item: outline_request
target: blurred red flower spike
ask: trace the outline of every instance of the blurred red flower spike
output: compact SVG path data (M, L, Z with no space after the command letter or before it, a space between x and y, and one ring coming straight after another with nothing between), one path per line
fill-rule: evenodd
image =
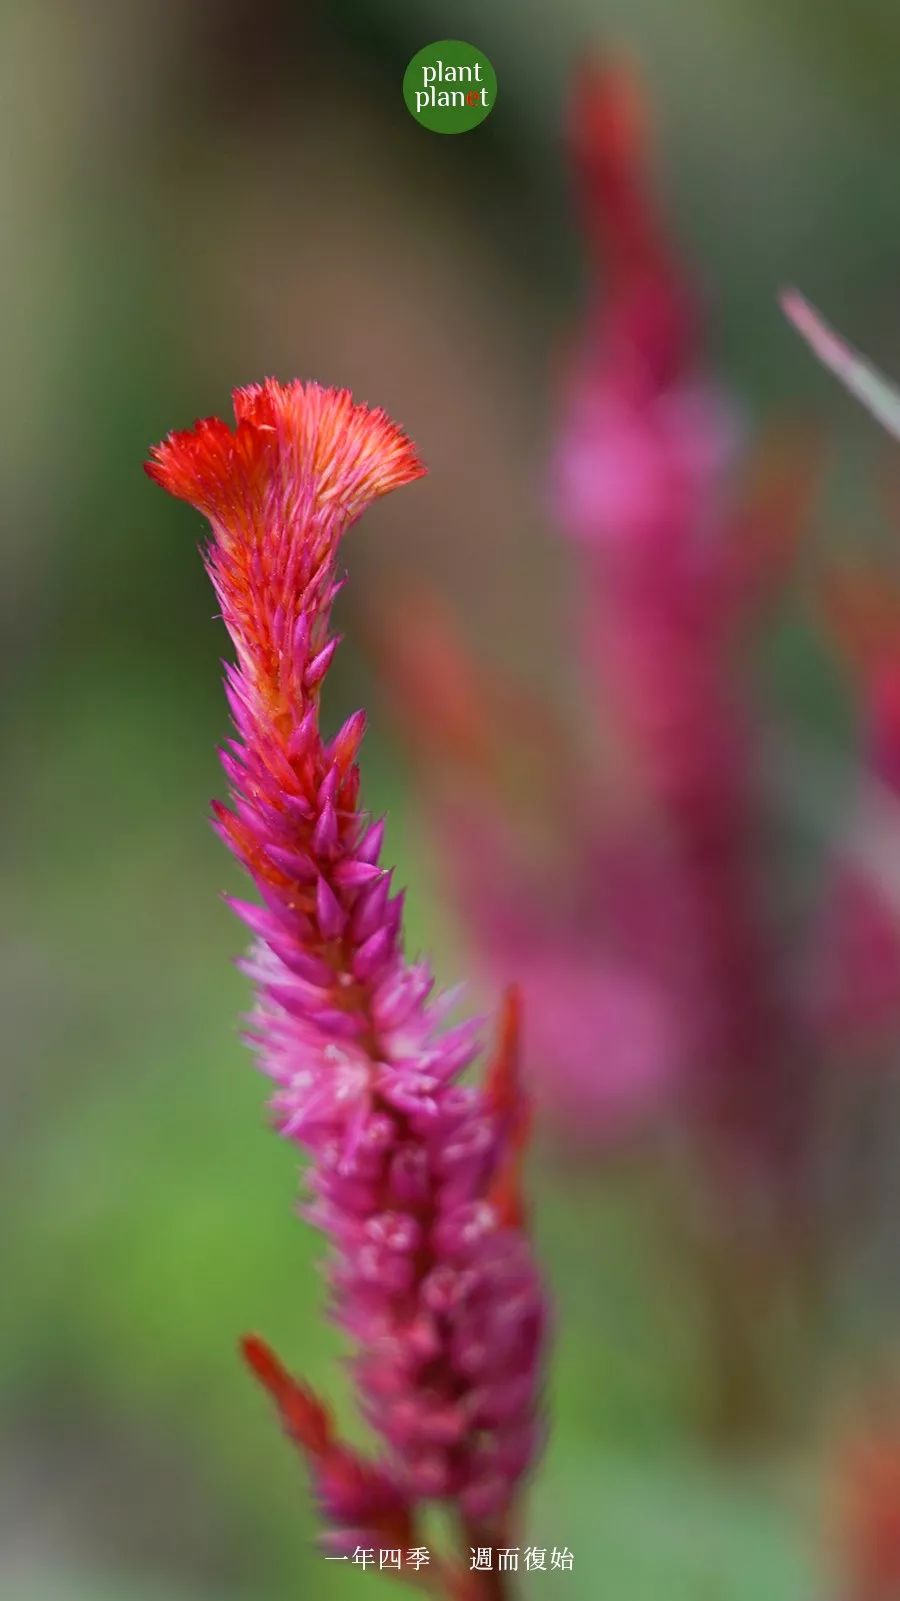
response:
M521 1027L521 996L518 986L512 984L506 991L501 1012L497 1045L485 1077L485 1095L493 1110L502 1118L515 1121L523 1102L523 1093L519 1073L519 1054Z
M605 344L616 347L624 360L630 352L638 377L666 383L691 357L696 336L696 307L670 248L667 231L658 214L649 166L649 121L638 74L623 57L584 62L573 83L568 114L570 157L581 220L614 304L604 308L600 332Z
M526 1216L523 1185L521 1181L523 1157L531 1129L531 1106L522 1084L520 1066L521 994L517 985L507 988L502 1007L497 1045L485 1078L485 1095L505 1131L505 1151L490 1194L491 1203L496 1207L504 1224L521 1228Z
M765 434L754 452L749 479L726 535L729 548L731 596L735 610L742 614L754 611L777 594L787 578L812 510L812 504L820 482L825 446L821 432L807 425L798 423L777 426Z
M610 268L626 268L650 254L656 247L656 230L646 179L648 120L637 73L622 59L584 62L575 78L569 106L569 144L573 169L585 223L594 243L611 255Z
M485 716L485 698L481 672L468 652L450 611L435 591L423 584L394 590L377 609L377 619L369 629L373 653L390 690L393 708L403 723L404 733L411 736L411 750L423 753L429 762L435 758L478 771L490 765L491 742Z
M420 778L433 796L449 776L458 794L487 796L504 811L514 797L518 811L539 810L547 790L561 788L560 775L570 772L574 756L569 737L552 707L515 679L472 655L449 608L434 591L423 584L384 597L374 609L377 619L370 626L371 646L411 761L421 768Z
M856 1425L837 1449L831 1493L831 1529L841 1573L842 1595L849 1601L896 1601L900 1593L900 1418L896 1393L874 1395L865 1419Z

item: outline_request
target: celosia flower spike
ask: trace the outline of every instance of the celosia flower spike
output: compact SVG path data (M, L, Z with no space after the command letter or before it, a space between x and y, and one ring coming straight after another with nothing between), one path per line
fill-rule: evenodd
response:
M319 729L319 699L338 640L329 633L339 539L372 499L419 476L423 470L408 439L384 414L353 403L348 393L270 380L235 393L236 429L211 419L158 445L147 470L165 487L205 512L213 531L205 558L239 661L226 669L226 688L238 737L222 754L233 807L215 805L215 827L253 878L265 904L231 903L256 937L245 967L258 988L248 1036L276 1087L272 1105L280 1131L310 1152L308 1216L333 1240L333 1314L356 1346L355 1373L364 1414L388 1447L385 1467L363 1465L334 1442L325 1411L255 1339L245 1351L311 1464L325 1515L345 1535L412 1515L422 1500L443 1500L458 1514L462 1531L501 1532L538 1442L537 1402L545 1307L517 1208L494 1199L522 1145L521 1092L483 1092L456 1082L478 1050L474 1024L445 1025L452 998L435 996L428 966L404 960L401 939L402 901L379 862L383 830L360 812L357 755L365 720L358 712L326 743Z

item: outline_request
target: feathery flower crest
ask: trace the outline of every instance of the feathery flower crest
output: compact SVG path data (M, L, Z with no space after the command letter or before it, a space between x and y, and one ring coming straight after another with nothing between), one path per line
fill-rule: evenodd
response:
M509 998L497 1057L483 1090L457 1082L478 1051L476 1024L447 1025L453 996L435 994L428 964L404 959L401 938L403 900L379 862L384 826L361 813L356 759L366 721L356 712L327 743L319 728L319 695L338 642L330 627L340 538L372 500L424 472L409 441L384 413L354 404L348 392L270 380L234 392L235 428L212 418L155 446L147 471L164 487L206 514L213 533L204 558L238 657L226 670L226 689L237 734L221 754L233 805L214 804L216 829L253 878L264 904L231 902L256 939L244 966L257 988L248 1036L275 1088L272 1106L280 1131L310 1152L308 1218L330 1236L333 1315L355 1344L354 1367L361 1407L388 1450L383 1464L367 1465L335 1441L326 1412L254 1337L245 1352L310 1462L323 1510L343 1539L410 1531L418 1503L437 1498L457 1509L465 1534L501 1530L539 1442L538 1391L546 1309L525 1234L518 1171L527 1118L516 1060L517 1002Z

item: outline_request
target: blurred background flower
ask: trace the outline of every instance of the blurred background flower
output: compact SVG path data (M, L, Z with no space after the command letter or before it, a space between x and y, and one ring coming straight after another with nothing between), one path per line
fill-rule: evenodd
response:
M240 887L203 820L224 732L207 588L178 509L162 506L139 471L148 444L176 418L220 410L232 385L267 371L347 384L409 427L433 469L417 497L374 509L355 553L356 590L339 609L349 643L335 672L334 729L358 704L371 703L366 803L389 814L388 856L419 888L410 906L410 949L431 951L443 980L467 971L467 930L453 921L417 792L364 651L380 603L413 571L494 678L538 691L565 732L578 724L577 646L560 653L581 579L561 556L544 495L555 401L584 291L562 134L572 65L607 38L637 58L661 135L658 181L672 229L707 309L708 364L737 398L743 426L812 410L838 436L793 587L765 612L747 667L793 824L789 850L801 917L832 891L838 842L860 803L856 689L809 598L825 558L876 543L889 524L872 484L891 447L790 336L774 304L779 284L798 281L886 370L900 371L900 201L892 163L898 18L883 2L688 0L562 0L553 10L506 0L447 8L377 0L293 7L276 0L7 6L3 27L5 419L0 455L6 509L4 937L6 1255L0 1589L16 1601L282 1601L304 1589L318 1597L388 1593L377 1574L348 1573L312 1554L313 1521L288 1448L280 1452L234 1354L233 1333L258 1319L325 1389L337 1347L319 1325L314 1243L289 1215L296 1175L263 1126L258 1085L230 1023L245 1001L233 925L216 896ZM790 1437L746 1462L711 1467L689 1429L705 1384L692 1265L673 1244L669 1187L655 1161L537 1165L535 1217L560 1310L552 1444L528 1517L533 1540L574 1550L573 1572L521 1575L523 1593L593 1599L599 1584L631 1601L779 1601L813 1592L814 1406L898 1331L897 1085L889 1055L875 1088L848 1110L838 1074L830 1113L847 1135L841 1166L855 1182L853 1248L822 1305ZM429 135L404 110L399 82L413 51L448 32L478 44L498 70L499 104L481 128L456 140ZM640 1018L644 1083L655 1085L671 1020L626 966L596 1003L610 1047ZM893 808L866 788L854 859L884 884L897 857ZM754 1308L776 1355L788 1333L757 1296ZM573 951L551 987L584 985ZM627 794L622 752L611 745L603 765Z
M835 891L814 934L777 778L779 727L746 678L747 647L765 624L764 604L783 592L816 485L818 451L798 427L774 422L764 443L742 441L733 398L709 379L695 289L677 260L651 178L647 106L635 72L616 61L582 64L569 97L569 152L584 233L594 257L588 312L574 334L554 452L551 515L572 546L580 584L573 625L561 632L557 655L580 665L586 691L573 738L523 686L496 681L466 654L436 603L389 601L375 641L446 850L447 875L494 981L518 974L529 1019L528 1061L545 1129L602 1175L604 1157L638 1127L685 1136L695 1195L683 1248L696 1258L709 1325L709 1424L731 1448L769 1428L774 1370L786 1395L788 1358L783 1342L761 1357L758 1338L784 1295L816 1316L843 1240L847 1196L837 1181L848 1130L831 1113L835 1080L851 1113L871 1089L857 1067L868 1058L873 1029L897 1046L898 913L871 868L861 871L838 842ZM860 689L865 783L894 770L896 611L886 587L870 581L870 609L880 608ZM835 598L863 634L866 605L850 575ZM757 482L742 483L737 467L755 453Z

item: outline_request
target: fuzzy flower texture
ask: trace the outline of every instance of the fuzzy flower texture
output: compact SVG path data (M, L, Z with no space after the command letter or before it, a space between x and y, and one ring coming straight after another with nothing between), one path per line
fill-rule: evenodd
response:
M516 1064L516 994L507 997L497 1050L480 1089L458 1081L479 1050L476 1024L447 1024L453 996L435 994L428 965L404 959L401 934L403 900L379 862L384 827L360 811L357 756L366 720L358 711L327 741L320 731L320 694L339 640L329 631L341 536L373 500L424 472L409 441L384 412L353 403L349 392L269 380L234 392L235 428L210 418L154 447L147 472L165 488L205 514L213 533L204 557L238 661L226 667L226 689L237 734L221 757L231 788L231 808L214 802L215 827L254 881L264 904L231 902L256 939L244 968L257 985L249 1038L275 1088L272 1106L280 1132L309 1152L307 1217L330 1237L333 1314L353 1342L355 1379L362 1411L387 1448L382 1460L369 1463L336 1440L327 1412L255 1336L244 1350L310 1464L320 1504L335 1546L413 1544L420 1503L445 1501L458 1516L463 1543L501 1536L539 1438L538 1397L546 1309L523 1223L518 1174L527 1116ZM452 1566L421 1574L430 1586L468 1597L475 1579Z

